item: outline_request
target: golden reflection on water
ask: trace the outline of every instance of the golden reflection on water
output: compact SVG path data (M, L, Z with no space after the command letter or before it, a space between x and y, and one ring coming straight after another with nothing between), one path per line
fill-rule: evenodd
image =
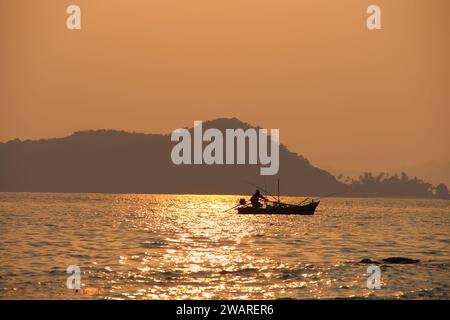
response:
M225 212L237 203L239 196L159 195L0 194L0 228L3 245L0 249L2 285L0 297L39 298L166 299L242 299L386 297L407 298L448 297L450 284L448 270L448 246L449 204L442 202L430 202L417 200L331 199L323 202L315 216L240 216L233 210ZM383 271L383 290L375 292L366 288L366 265L355 263L364 258L378 259L397 255L422 259L425 263L413 266L386 266ZM79 265L82 271L82 290L78 295L65 288L66 269L69 264ZM372 232L375 224L380 232ZM294 198L287 201L300 201Z

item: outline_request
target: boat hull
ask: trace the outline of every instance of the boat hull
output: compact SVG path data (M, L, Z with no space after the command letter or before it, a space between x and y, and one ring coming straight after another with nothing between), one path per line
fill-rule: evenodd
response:
M318 202L313 202L309 204L296 206L296 205L276 207L266 208L255 208L251 206L245 207L241 207L237 209L239 214L254 214L285 215L313 215L316 209L320 202L321 201L316 201Z

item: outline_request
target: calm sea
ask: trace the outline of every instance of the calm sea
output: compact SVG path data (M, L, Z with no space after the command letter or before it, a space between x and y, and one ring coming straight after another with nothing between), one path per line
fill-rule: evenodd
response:
M223 212L237 203L238 196L64 194L36 193L0 193L0 299L202 299L357 298L450 299L450 201L407 199L362 199L324 198L314 216L242 216L233 211ZM367 289L367 265L358 263L363 258L377 260L396 256L419 259L420 263L411 265L381 264L381 290ZM77 293L66 288L67 268L70 264L80 266L82 290ZM301 198L286 198L285 201L299 202Z

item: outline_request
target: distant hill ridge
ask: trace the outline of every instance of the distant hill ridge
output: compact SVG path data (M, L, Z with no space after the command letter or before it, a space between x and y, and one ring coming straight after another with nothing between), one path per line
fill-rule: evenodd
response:
M154 134L132 133L114 130L88 130L76 132L68 137L34 141L23 141L15 140L0 144L0 191L80 192L131 193L188 193L211 194L246 194L255 190L248 182L264 186L264 178L259 173L260 165L173 165L170 156L172 147L177 143L170 141L170 134ZM280 170L278 176L282 182L282 194L289 195L325 194L342 190L344 185L328 172L313 166L303 157L288 150L284 145L280 145ZM238 128L247 129L251 126L235 118L211 120L203 123L204 130L214 128L221 130ZM275 185L276 177L266 177L267 186Z
M176 142L170 141L170 134L149 134L111 130L89 130L76 132L66 137L27 141L14 140L0 144L0 191L15 192L74 192L200 194L248 194L254 191L254 184L270 190L274 194L277 177L281 182L281 195L324 195L341 192L345 196L428 197L450 198L446 185L440 185L436 188L416 178L389 176L373 176L366 172L358 181L339 181L331 174L310 164L306 158L288 150L286 146L280 144L280 170L276 177L262 177L259 172L260 165L174 165L170 157L171 151ZM241 128L245 130L254 127L235 118L222 118L203 123L203 129L216 128L220 130Z

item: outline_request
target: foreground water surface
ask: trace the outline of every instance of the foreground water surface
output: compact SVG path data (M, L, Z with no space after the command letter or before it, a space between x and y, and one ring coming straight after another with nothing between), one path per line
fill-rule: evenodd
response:
M450 201L403 199L362 199L324 198L314 216L263 216L239 215L234 211L223 212L237 203L238 196L62 194L38 193L0 193L0 299L252 299L363 298L450 299ZM395 256L421 259L420 263L411 265L381 264L381 290L367 289L367 264L357 263L364 258L378 260ZM66 288L67 268L70 264L80 266L82 290L77 293ZM285 197L285 201L298 202L303 199Z

